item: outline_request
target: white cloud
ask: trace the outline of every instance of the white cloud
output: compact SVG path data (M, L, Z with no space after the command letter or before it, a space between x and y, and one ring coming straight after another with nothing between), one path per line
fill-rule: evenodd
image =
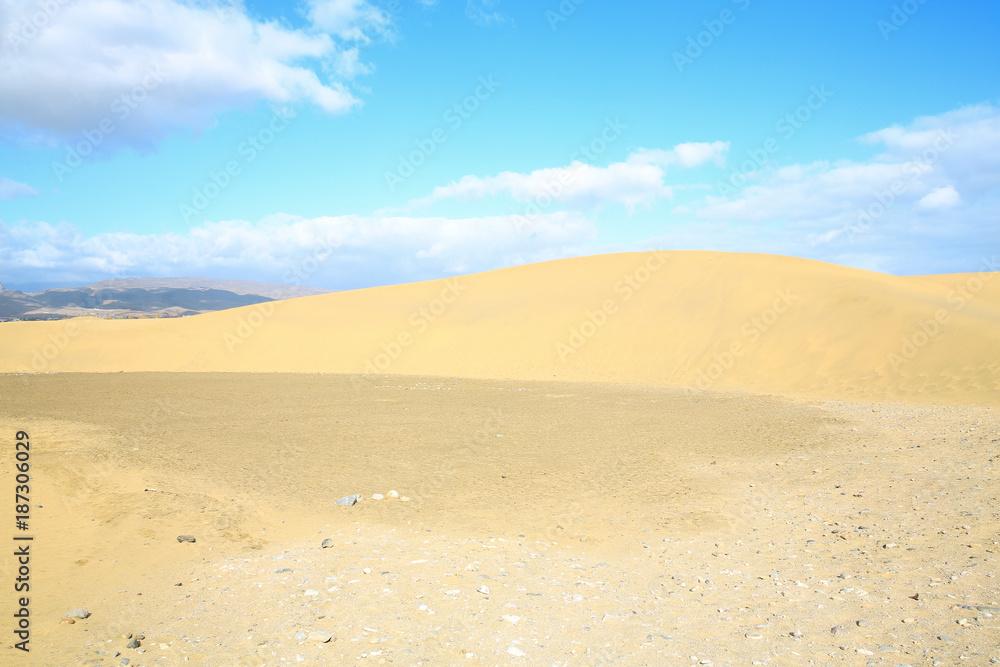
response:
M957 190L950 186L936 188L916 202L918 207L924 209L938 209L955 207L961 203L961 197Z
M685 168L697 167L711 162L720 167L724 167L726 163L726 156L730 147L730 142L715 141L710 143L703 142L685 143L679 144L670 150L656 149L641 149L632 154L627 161L636 164L648 163L666 166L677 164Z
M5 283L82 282L123 275L241 277L342 289L441 277L578 254L583 245L597 238L593 222L575 213L555 212L536 216L528 226L513 216L496 216L470 219L348 216L306 219L283 215L273 216L256 224L240 221L209 222L181 234L155 234L107 233L88 237L71 226L46 224L0 226L0 264L6 272L1 278Z
M37 190L25 184L14 181L6 177L0 176L0 199L5 200L14 199L20 197L32 197L38 194Z
M731 197L713 195L676 209L668 238L678 239L689 248L744 249L795 255L896 273L971 270L977 267L982 253L996 248L1000 232L1000 108L983 104L916 119L910 125L889 127L863 136L861 142L880 147L880 152L867 161L824 161L763 169L753 174L752 183L733 190Z
M388 32L391 16L361 0L315 0L310 6L311 26L296 30L278 23L252 19L241 4L230 6L174 0L52 0L53 10L40 28L38 3L0 0L0 34L5 42L0 59L0 131L27 140L62 140L99 126L103 119L118 125L109 143L152 143L178 128L204 129L219 113L263 101L281 104L308 102L330 113L343 113L359 103L345 81L370 69L359 61L357 47ZM340 78L335 80L322 73L330 71Z
M594 207L616 202L631 211L638 206L649 206L660 199L673 197L673 189L664 183L665 167L675 165L690 168L710 162L722 165L729 144L724 142L681 144L669 150L657 149L641 149L631 154L625 161L600 167L576 160L566 167L538 169L529 173L503 172L495 176L483 177L468 175L448 185L436 187L429 196L412 201L413 205L426 206L442 200L457 199L469 201L504 194L521 203L534 202L544 206L556 202L582 207Z
M513 23L513 19L502 12L495 10L496 6L500 4L500 0L467 0L466 9L466 16L478 25L483 26L501 25L507 23Z

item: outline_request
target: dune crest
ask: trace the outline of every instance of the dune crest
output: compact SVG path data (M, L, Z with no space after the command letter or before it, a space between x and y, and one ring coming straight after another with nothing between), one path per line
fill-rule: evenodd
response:
M434 281L319 295L172 320L105 321L86 317L55 322L19 322L0 325L0 370L6 372L269 371L424 375L508 379L646 383L712 389L733 389L822 398L897 399L1000 405L1000 273L897 277L798 258L753 254L680 251L615 254L559 260Z

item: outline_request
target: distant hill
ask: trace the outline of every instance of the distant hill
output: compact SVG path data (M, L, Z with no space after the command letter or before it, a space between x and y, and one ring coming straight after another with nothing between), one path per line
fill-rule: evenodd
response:
M325 289L248 281L212 279L196 277L168 278L130 277L103 281L82 287L49 289L40 292L26 293L15 290L6 290L0 283L0 320L50 320L85 315L94 315L119 318L154 317L178 317L222 310L265 302L328 293Z

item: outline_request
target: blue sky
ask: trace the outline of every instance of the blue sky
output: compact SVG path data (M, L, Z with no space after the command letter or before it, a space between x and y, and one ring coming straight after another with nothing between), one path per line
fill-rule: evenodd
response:
M897 274L977 271L992 262L1000 237L1000 5L957 1L800 3L745 0L687 3L611 3L594 0L530 3L501 0L311 0L302 3L91 0L0 0L0 279L7 288L38 289L129 275L234 277L344 289L433 278L561 257L647 248L733 250L793 255Z

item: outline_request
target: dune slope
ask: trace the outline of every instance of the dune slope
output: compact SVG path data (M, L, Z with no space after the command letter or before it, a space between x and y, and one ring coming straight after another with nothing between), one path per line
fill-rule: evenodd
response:
M796 258L736 253L667 252L617 254L560 260L442 280L313 296L173 320L107 321L85 318L55 322L8 323L0 327L0 372L225 371L333 372L363 375L396 374L543 380L548 379L648 383L832 398L881 398L986 404L1000 402L1000 273L897 277Z

